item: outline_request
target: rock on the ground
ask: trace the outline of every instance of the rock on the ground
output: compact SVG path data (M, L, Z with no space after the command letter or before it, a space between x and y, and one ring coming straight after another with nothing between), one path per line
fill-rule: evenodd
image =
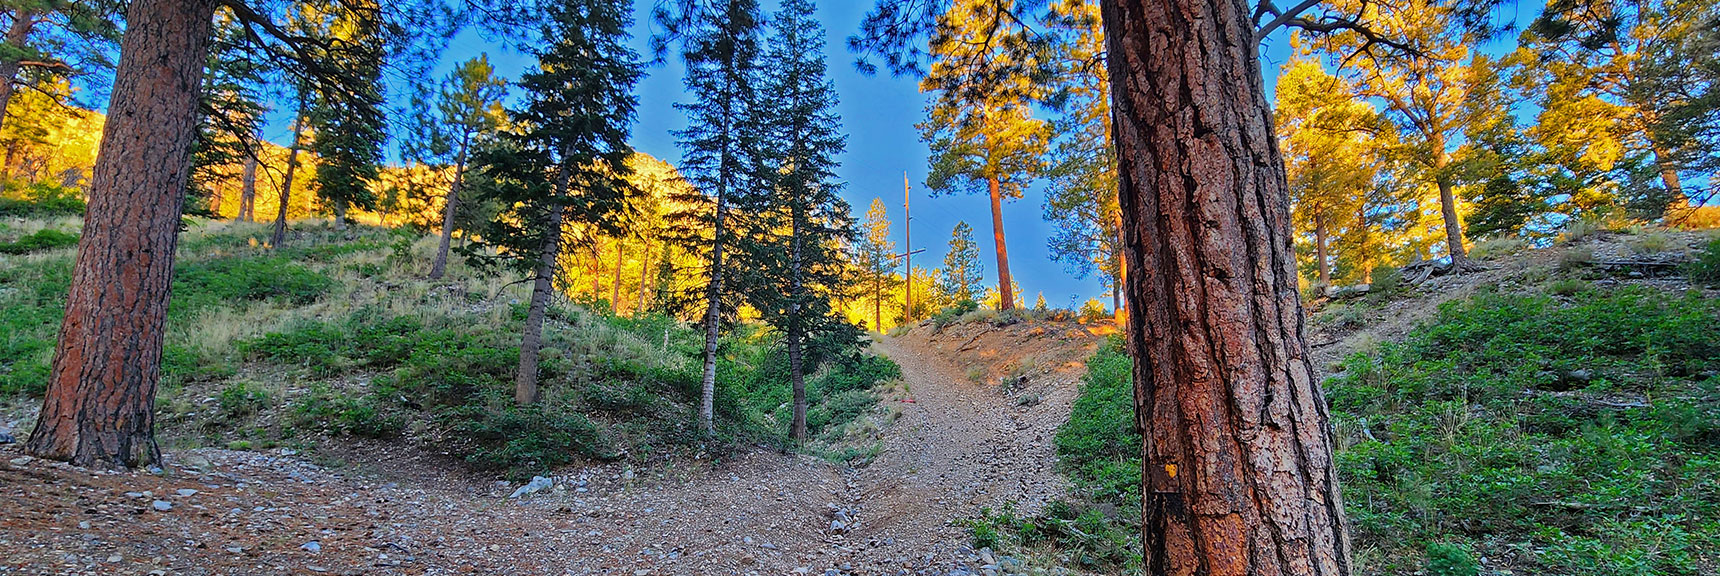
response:
M10 444L16 442L16 438L8 432L0 429L0 444Z
M527 495L533 494L552 487L554 483L552 479L541 476L536 476L527 484L515 490L509 497L515 499Z
M170 502L159 500L152 501L152 508L157 511L162 512L166 512L172 510L173 506Z

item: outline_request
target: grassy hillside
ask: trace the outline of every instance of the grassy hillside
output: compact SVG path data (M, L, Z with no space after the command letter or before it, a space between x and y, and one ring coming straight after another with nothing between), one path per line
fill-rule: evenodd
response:
M314 448L327 439L355 436L422 445L459 458L473 468L522 476L581 459L646 461L660 456L708 448L697 435L692 401L696 398L703 335L687 324L662 316L616 317L603 306L557 301L551 308L542 360L544 401L527 409L512 403L512 378L529 287L506 278L484 278L456 264L445 282L424 282L435 240L403 231L360 227L339 233L318 222L294 227L286 248L275 252L263 246L269 231L262 225L193 221L180 242L157 407L160 437L166 449L216 445L240 449ZM46 381L75 248L60 242L0 257L0 400L5 406L0 418L25 425ZM789 389L775 334L745 326L724 339L718 394L721 445L786 444ZM867 354L861 340L846 342L810 380L810 431L826 446L841 444L849 422L876 403L870 388L899 374L893 363ZM12 221L0 230L0 244L50 233L76 237L77 219Z
M1699 575L1720 571L1720 301L1700 291L1617 283L1577 267L1560 275L1533 274L1449 303L1399 341L1375 344L1349 355L1324 386L1332 408L1343 494L1362 574L1432 574ZM1115 339L1090 359L1082 396L1056 439L1062 468L1078 487L1072 501L1039 518L1018 518L1004 510L975 522L975 536L983 545L1026 546L1065 563L1107 573L1127 573L1137 566L1139 439L1132 431L1130 360ZM1712 260L1714 253L1702 252L1694 260Z

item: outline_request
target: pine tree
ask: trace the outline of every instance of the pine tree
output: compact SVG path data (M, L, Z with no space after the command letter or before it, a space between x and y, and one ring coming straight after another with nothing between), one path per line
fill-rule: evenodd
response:
M1122 269L1121 215L1117 203L1117 174L1112 137L1108 77L1101 61L1104 47L1096 2L1070 2L1053 5L1054 14L1070 31L1068 39L1060 46L1062 66L1059 81L1066 101L1062 116L1050 124L1056 136L1044 174L1051 181L1045 192L1044 219L1054 227L1046 243L1053 261L1064 262L1065 268L1081 279L1097 273L1104 284L1112 288L1113 308L1119 310Z
M434 115L425 110L424 124L420 126L420 142L415 143L409 156L432 166L452 166L452 180L446 192L437 253L428 277L438 281L445 273L448 254L461 203L461 190L467 163L474 142L488 139L501 129L506 119L501 100L506 94L508 85L504 79L495 77L487 56L482 54L459 65L442 81L436 97Z
M511 114L511 128L474 158L473 186L481 198L498 201L508 209L482 235L484 242L502 249L494 252L503 264L528 273L534 285L522 337L519 364L515 377L515 402L520 405L534 404L538 395L538 357L543 326L564 241L564 228L574 224L613 234L633 192L626 163L632 152L627 141L637 102L632 90L641 72L636 55L626 46L629 21L624 6L602 0L576 0L548 7L537 55L538 67L523 75L518 85L527 93L521 108ZM475 248L466 253L478 258L493 252Z
M1370 225L1362 215L1377 172L1372 155L1381 152L1365 135L1380 131L1379 121L1370 104L1352 98L1343 80L1326 73L1315 60L1294 57L1284 68L1277 85L1276 124L1286 163L1295 224L1300 236L1310 236L1315 281L1321 286L1332 285L1333 271L1332 245L1339 234L1368 233L1354 228Z
M785 335L793 399L791 438L798 443L806 441L806 343L825 334L839 331L846 323L832 315L831 295L843 278L844 261L838 247L853 235L853 222L834 172L846 143L835 108L837 99L833 83L826 77L822 28L813 17L813 6L809 0L785 0L772 21L772 32L763 59L763 93L772 96L762 103L770 132L766 175L771 185L770 213L788 222L765 227L771 230L788 229L788 238L771 238L760 261L769 285L747 291L755 308Z
M964 222L958 221L952 232L942 271L942 290L950 295L956 301L977 301L976 293L983 281L983 266L977 246L973 238L973 228Z
M930 49L936 60L921 84L921 91L938 92L938 98L929 106L926 120L918 126L933 152L927 184L937 194L984 191L990 198L993 236L1003 310L1013 309L1015 300L1002 219L1002 201L1020 197L1025 186L1041 173L1048 146L1048 124L1033 117L1031 103L1042 94L1033 77L1001 72L1036 67L1035 62L1020 62L1023 53L1010 47L1024 42L1027 35L1009 15L1014 3L1009 0L957 0L938 19L945 33L932 36Z
M1464 15L1459 9L1436 0L1412 0L1404 4L1391 6L1357 3L1365 20L1375 29L1373 33L1345 32L1325 37L1314 44L1337 61L1349 63L1354 98L1381 101L1385 117L1396 127L1402 147L1400 153L1418 164L1420 179L1438 194L1448 254L1459 269L1466 266L1465 247L1457 191L1468 157L1462 147L1466 134L1475 128L1486 110L1474 105L1473 99L1494 89L1482 81L1489 79L1484 61L1469 47L1482 40L1482 36L1457 22ZM1376 34L1396 38L1416 38L1419 53L1411 57L1394 57L1388 52L1365 49Z
M385 54L376 13L372 11L343 11L333 11L325 25L331 36L341 41L343 66L357 82L341 90L320 90L312 102L306 121L317 136L310 147L318 160L315 178L318 196L334 213L336 230L345 229L348 211L353 208L374 210L377 200L371 185L377 178L387 136L383 94L381 90L381 75Z
M53 79L71 80L80 77L112 73L114 66L109 56L119 43L126 3L115 0L0 0L0 15L6 16L3 41L0 45L0 122L4 122L18 83L27 79L31 82L49 82Z
M713 0L708 3L692 2L676 15L660 10L657 20L681 40L686 68L685 85L695 101L676 106L687 113L689 127L677 134L685 152L681 168L691 182L712 201L705 228L711 234L702 245L689 248L706 253L708 265L703 297L705 341L699 417L701 429L708 435L715 435L714 398L720 325L724 318L725 282L731 270L743 269L724 259L729 255L743 252L735 245L748 234L735 232L741 227L731 220L738 206L742 217L755 202L757 180L762 174L759 152L766 132L760 128L756 97L760 17L756 0Z
M874 331L882 332L884 328L883 315L885 305L895 303L888 295L894 281L894 272L896 268L896 250L891 237L890 222L886 208L881 199L874 198L860 226L863 235L855 246L855 260L864 279L864 285L868 288L873 316L871 327Z

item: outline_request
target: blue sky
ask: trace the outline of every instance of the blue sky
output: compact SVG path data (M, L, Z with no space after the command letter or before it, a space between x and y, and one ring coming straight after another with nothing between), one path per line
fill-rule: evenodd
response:
M902 179L905 171L913 187L914 245L927 251L915 257L916 265L929 269L940 266L951 230L959 220L974 227L989 285L996 282L995 254L990 239L990 208L985 196L961 194L930 197L924 183L930 151L913 125L921 120L927 98L918 91L915 79L891 77L887 72L871 77L857 72L843 40L856 30L872 0L829 0L818 2L817 16L827 29L826 54L841 103L838 109L848 136L848 146L838 173L847 185L844 194L858 216L863 214L874 198L882 198L888 207L899 249L902 241ZM1090 298L1111 301L1097 278L1077 278L1060 263L1051 261L1046 244L1052 226L1043 220L1044 187L1034 185L1021 199L1005 202L1003 212L1012 272L1029 305L1042 292L1049 305L1073 307ZM673 56L663 65L650 67L638 87L639 109L632 141L638 150L678 165L681 155L672 131L685 127L685 116L672 105L689 100L682 87L682 67ZM516 80L532 59L467 31L452 40L436 73L439 78L459 62L486 52L501 76ZM1272 94L1276 72L1289 53L1282 31L1266 42L1261 51L1268 99ZM648 57L648 39L654 31L649 15L652 0L635 1L634 48ZM1539 11L1539 4L1506 8L1502 16L1523 25ZM269 136L285 141L286 121L272 122ZM1494 46L1489 51L1510 49L1515 35Z

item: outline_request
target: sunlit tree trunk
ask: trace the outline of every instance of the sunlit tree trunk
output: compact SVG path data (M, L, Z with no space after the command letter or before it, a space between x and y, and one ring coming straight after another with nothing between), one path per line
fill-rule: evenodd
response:
M283 246L286 236L286 223L292 187L300 153L305 111L305 95L301 89L298 101L298 107L293 126L293 140L289 150L287 165L279 193L279 203L270 243L274 250Z
M612 278L611 292L610 299L612 313L619 316L621 308L620 296L623 272L625 249L624 243L621 238L617 238L615 244L615 263Z
M644 245L645 253L641 260L640 282L637 293L633 316L637 317L648 309L649 288L652 283L651 278L652 250L648 240Z
M459 194L463 184L463 179L470 140L470 133L462 134L459 151L457 155L454 178L449 190L446 195L443 218L437 254L434 260L432 269L428 277L431 280L440 280L445 274L455 220L459 204Z
M1433 170L1436 187L1440 192L1441 213L1450 255L1454 266L1460 267L1466 262L1466 253L1463 237L1462 226L1457 209L1457 201L1454 194L1451 177L1447 172L1449 157L1444 148L1446 143L1444 137L1433 138L1432 144L1436 154Z
M93 173L85 221L43 407L26 448L31 455L89 466L136 467L159 462L159 450L153 436L154 397L158 380L170 286L204 62L209 48L215 0L135 0L130 6L100 150Z
M1340 504L1327 409L1308 357L1292 242L1286 176L1263 91L1249 4L1242 0L1108 0L1103 4L1127 254L1128 342L1134 358L1136 423L1142 433L1144 574L1157 575L1249 576L1270 574L1347 575L1351 571L1345 518Z
M1316 212L1314 215L1315 253L1318 282L1320 286L1327 286L1331 283L1328 251L1328 231L1325 216L1315 208Z
M255 222L255 203L258 163L257 159L253 156L246 158L242 174L242 185L238 211L236 219L241 222Z
M1015 297L1012 277L1010 272L1001 211L1001 204L1002 200L999 180L993 176L987 180L990 199L996 256L998 265L1000 302L999 310L1011 310L1015 308Z

